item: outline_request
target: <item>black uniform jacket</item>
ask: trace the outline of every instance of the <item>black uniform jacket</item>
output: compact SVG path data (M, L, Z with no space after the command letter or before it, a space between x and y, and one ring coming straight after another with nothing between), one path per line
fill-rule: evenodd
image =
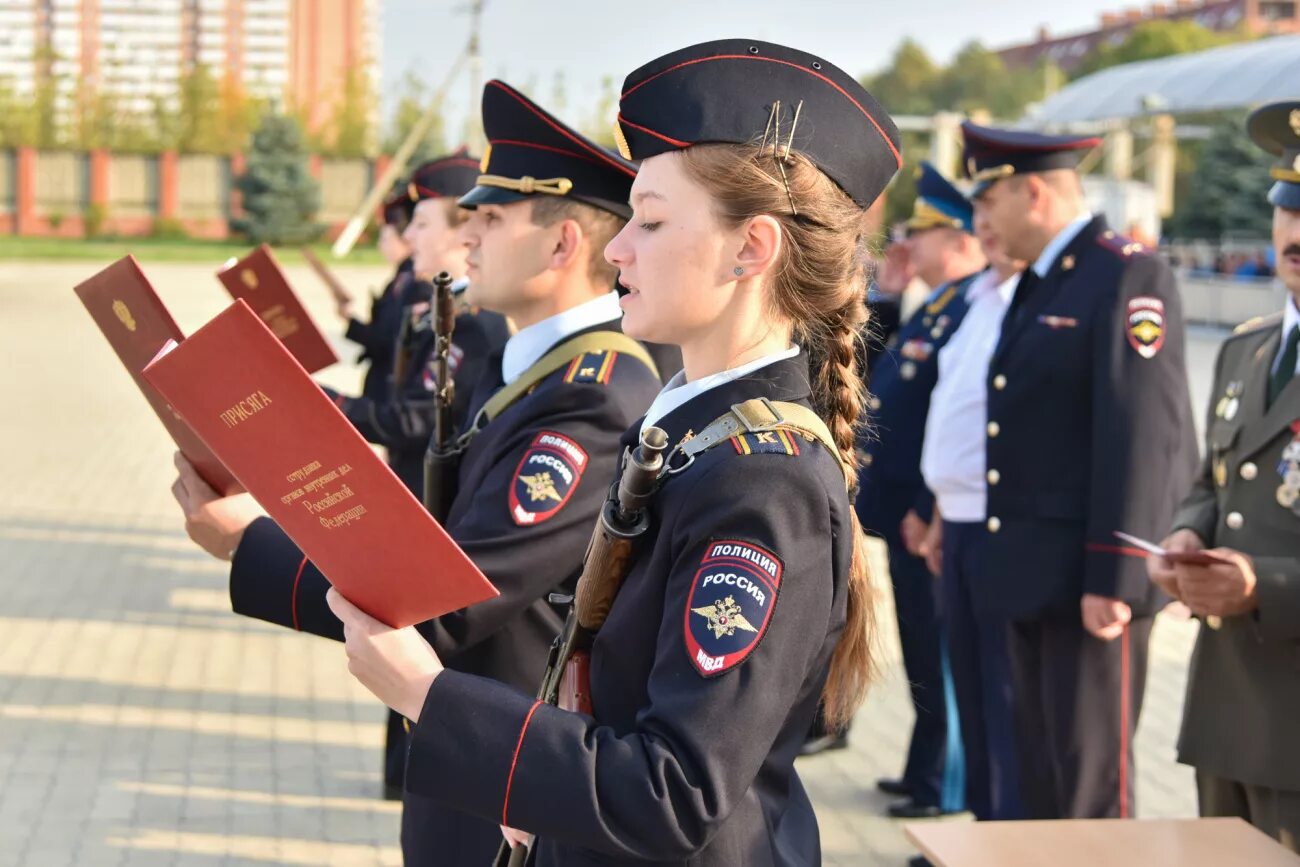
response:
M1053 613L1077 617L1080 597L1085 593L1123 599L1137 615L1152 614L1167 601L1147 578L1143 561L1112 535L1118 530L1145 538L1162 538L1193 476L1198 458L1185 365L1185 333L1180 297L1171 270L1157 255L1107 229L1104 218L1096 217L1062 250L1041 280L1028 268L1021 277L989 369L987 451L989 534L982 591L975 600L976 608L1022 620Z
M809 865L821 862L816 817L793 764L819 703L831 654L844 626L852 544L850 507L839 462L819 445L787 436L746 434L703 453L692 466L666 480L651 509L652 522L592 652L590 676L595 718L536 703L529 692L461 672L445 671L435 680L412 736L406 787L448 806L539 835L536 865ZM772 364L695 397L659 421L673 443L701 430L733 404L752 398L808 402L808 364L799 357ZM633 443L639 428L633 428L623 442Z
M369 321L363 322L354 317L349 320L345 334L346 338L362 347L361 361L367 361L369 365L363 381L362 396L375 401L385 401L389 398L395 352L402 321L403 297L409 284L413 281L413 260L409 257L398 266L395 274L380 294L373 297Z
M588 353L581 362L554 372L484 427L468 448L459 471L459 488L445 528L501 592L498 597L419 626L449 668L494 679L531 692L541 680L551 642L562 625L562 608L547 602L548 592L572 591L596 517L617 467L622 433L643 413L661 387L658 378L637 359L618 353ZM329 583L274 522L263 517L248 527L233 559L229 588L235 612L340 640L342 627L324 602ZM501 838L495 824L419 803L408 795L403 820L403 845L406 864L473 864L489 862ZM480 382L470 408L476 410L501 385L499 352L490 361L495 375ZM617 331L617 320L597 327Z
M325 389L356 428L368 441L386 447L392 469L417 496L421 496L423 487L423 461L433 429L438 385L434 360L437 338L431 329L417 334L401 384L395 382L386 400L376 400L365 396L347 397ZM451 423L458 429L464 426L474 390L489 367L493 354L503 346L509 335L505 319L498 314L482 311L461 313L456 318L448 361L455 386Z

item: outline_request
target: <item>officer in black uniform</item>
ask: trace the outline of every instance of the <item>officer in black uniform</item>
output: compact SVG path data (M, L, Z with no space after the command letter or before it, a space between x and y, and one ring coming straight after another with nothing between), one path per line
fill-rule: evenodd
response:
M493 358L471 401L471 423L476 429L459 468L458 491L445 527L500 592L500 596L418 627L453 669L531 690L542 677L550 644L562 624L562 608L548 601L548 593L571 591L627 427L642 414L662 385L643 346L620 333L620 309L611 269L601 258L605 243L625 222L635 165L586 139L503 82L490 80L483 91L483 124L490 146L474 188L459 201L474 212L462 230L469 246L470 286L468 299L509 315L522 327ZM325 604L327 581L273 521L263 517L246 526L233 556L229 588L235 612L326 637L342 638L341 625ZM471 817L407 791L401 840L406 864L489 864L502 838L495 822ZM528 320L529 311L561 304L546 298L584 299L538 321ZM510 285L501 278L503 272L527 282Z
M1144 690L1149 635L1155 613L1168 600L1147 581L1143 560L1116 540L1115 530L1153 539L1162 535L1192 477L1197 455L1186 374L1181 300L1169 266L1143 246L1116 234L1086 208L1076 167L1080 154L1100 144L1096 139L993 129L966 123L963 128L976 211L1009 257L1030 262L1016 286L989 369L987 413L987 537L982 589L972 588L972 609L1010 620L1010 654L1024 808L1032 818L1096 818L1132 816L1134 779L1132 741Z
M857 692L826 673L832 656L866 636L862 539L845 485L855 482L853 432L859 402L843 397L860 385L853 349L865 312L858 246L862 210L878 196L899 166L898 133L887 114L850 75L807 53L754 40L721 40L674 52L633 72L624 84L617 126L626 154L644 159L634 191L635 218L606 251L632 292L624 302L628 332L681 341L688 377L675 377L623 442L633 444L646 423L664 430L672 453L633 561L591 652L590 685L594 716L559 710L505 684L440 668L415 631L383 631L383 649L362 634L375 623L336 594L329 597L344 618L353 671L415 722L407 787L451 807L538 835L534 864L810 865L820 861L815 814L793 764L823 694L831 698L832 718L852 713ZM404 675L384 683L365 677L399 661ZM808 271L785 267L784 255L799 255ZM693 152L691 142L725 143ZM708 194L712 182L731 192ZM700 307L680 303L694 294Z
M889 807L892 816L917 819L963 809L962 752L956 710L944 698L953 683L942 644L935 580L923 558L910 552L902 530L906 521L920 538L933 517L933 498L920 475L921 451L931 393L938 378L938 353L958 328L967 309L966 288L986 263L972 234L972 209L968 199L930 164L922 162L913 214L907 222L905 246L930 245L917 259L924 264L919 276L931 286L932 292L889 341L887 349L871 370L868 425L860 439L863 467L856 509L864 530L886 541L901 646L916 717L902 779L881 779L877 786L887 793L906 796L909 801Z
M397 333L393 335L395 365L390 358L391 381L385 398L344 396L327 387L326 391L367 441L386 447L390 467L417 497L422 496L424 456L433 426L437 382L434 367L435 334L422 310L427 311L433 289L427 279L439 270L452 269L453 277L463 277L464 252L455 235L459 215L453 202L474 187L479 161L462 151L426 162L416 169L405 189L415 218L405 232L414 252L415 273L402 284L397 313ZM458 429L465 423L471 393L489 366L490 356L501 348L509 335L505 318L495 312L467 311L457 316L448 363L456 385L452 421Z

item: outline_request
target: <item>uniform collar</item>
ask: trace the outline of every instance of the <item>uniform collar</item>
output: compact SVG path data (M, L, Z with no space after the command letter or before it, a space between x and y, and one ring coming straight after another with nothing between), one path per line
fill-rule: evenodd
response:
M1033 271L1040 278L1046 277L1056 259L1064 250L1093 219L1095 215L1090 211L1086 211L1068 224L1048 243L1032 266Z
M672 377L652 403L642 422L641 428L658 425L663 418L704 393L744 378L765 367L774 363L794 358L800 354L799 346L792 346L787 349L761 357L749 363L714 374L689 383L685 379L685 370L680 371Z
M1295 297L1288 293L1282 324L1281 339L1278 351L1273 363L1274 370L1280 362L1282 355L1285 351L1287 339L1293 328L1300 327L1300 314ZM1297 358L1297 374L1300 374L1300 358Z
M617 292L611 292L563 311L525 328L510 337L504 347L501 370L504 384L508 384L517 379L529 368L560 342L581 331L621 318L621 310Z

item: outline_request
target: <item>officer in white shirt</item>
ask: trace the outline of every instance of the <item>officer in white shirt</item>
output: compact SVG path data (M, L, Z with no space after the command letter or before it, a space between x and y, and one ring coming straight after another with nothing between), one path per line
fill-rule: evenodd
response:
M977 217L974 228L991 266L977 277L966 293L969 307L961 327L938 355L938 377L926 422L921 465L926 484L935 497L934 517L923 549L932 570L941 576L940 603L966 760L968 805L978 819L1013 819L1021 817L1013 733L1012 695L1005 620L976 615L971 594L979 590L982 554L986 536L986 487L985 430L987 422L987 373L1004 317L1025 262L1009 259L987 236L987 226Z

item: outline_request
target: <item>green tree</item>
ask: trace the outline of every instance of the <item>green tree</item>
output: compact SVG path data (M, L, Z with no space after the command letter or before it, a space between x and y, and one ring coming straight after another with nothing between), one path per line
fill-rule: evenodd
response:
M394 154L412 131L429 106L431 95L428 87L414 71L407 70L398 89L400 95L387 134L383 140L382 149L385 154ZM443 118L440 113L417 145L410 163L413 167L448 151Z
M199 64L184 73L179 83L174 147L181 153L224 153L227 143L222 114L222 97L220 85L205 65Z
M1267 205L1266 196L1272 184L1268 169L1275 159L1255 146L1244 130L1244 116L1233 115L1216 125L1209 139L1205 141L1190 179L1188 195L1180 201L1170 222L1169 233L1181 237L1217 239L1227 234L1268 237L1271 231L1272 209Z
M296 245L314 240L322 229L314 220L320 201L319 183L309 174L308 157L301 131L296 120L286 114L267 112L253 136L245 173L235 180L234 185L242 195L245 217L231 220L231 230L244 234L255 243L265 242L274 245Z
M1154 20L1141 23L1134 27L1123 41L1115 45L1104 43L1094 50L1074 72L1076 78L1117 65L1199 51L1249 39L1250 35L1243 30L1224 32L1212 31L1191 20Z
M971 42L961 48L950 65L939 75L931 90L931 98L936 109L966 113L983 110L998 118L1014 118L1022 114L1027 105L1042 98L1052 75L1051 70L1040 68L1009 70L999 56L978 42Z
M615 148L614 125L617 114L619 94L614 78L610 76L603 76L601 83L601 88L593 110L579 129L587 137L611 150Z
M329 154L341 157L367 157L371 148L371 115L374 99L370 81L363 64L353 64L344 73L339 98L336 102L330 124L330 132L325 150Z
M889 66L878 74L864 77L861 83L893 114L932 114L936 109L932 96L933 89L940 79L942 71L918 43L909 38L902 41L893 55Z

